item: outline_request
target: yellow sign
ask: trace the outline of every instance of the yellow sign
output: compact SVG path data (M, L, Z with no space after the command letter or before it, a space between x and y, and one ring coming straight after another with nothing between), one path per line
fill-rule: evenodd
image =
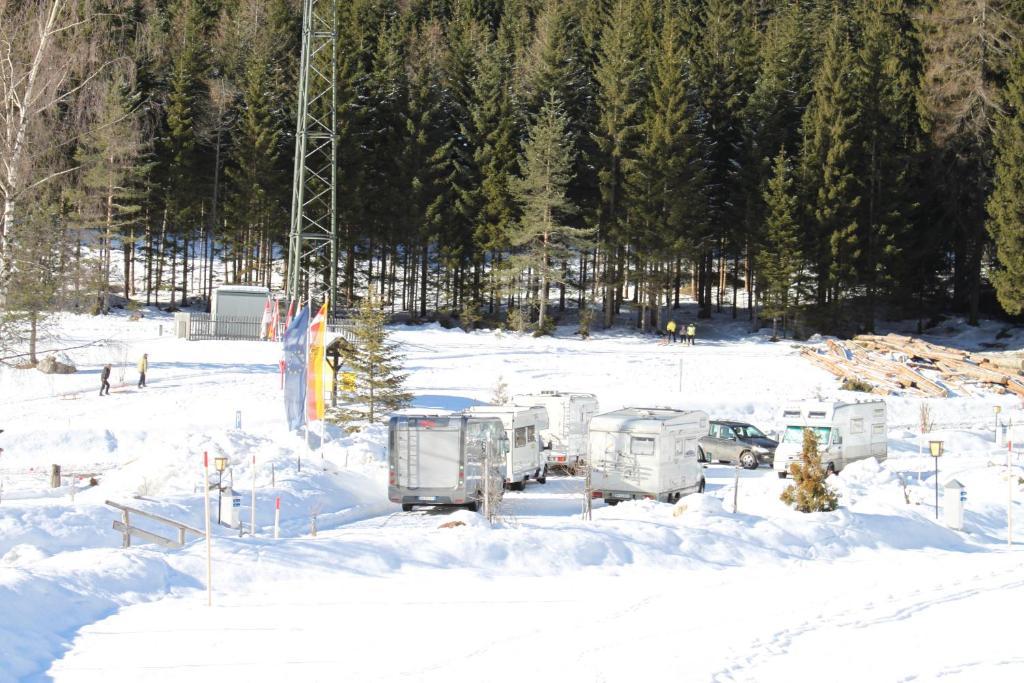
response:
M344 392L354 392L356 389L356 377L354 372L341 372L341 387Z

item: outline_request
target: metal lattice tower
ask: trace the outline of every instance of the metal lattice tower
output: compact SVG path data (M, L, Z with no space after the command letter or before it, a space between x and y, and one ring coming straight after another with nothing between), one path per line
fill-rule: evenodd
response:
M295 157L286 290L290 301L310 295L319 301L328 295L332 308L336 303L338 248L336 210L338 146L336 76L338 23L337 0L304 0L301 59L299 78Z

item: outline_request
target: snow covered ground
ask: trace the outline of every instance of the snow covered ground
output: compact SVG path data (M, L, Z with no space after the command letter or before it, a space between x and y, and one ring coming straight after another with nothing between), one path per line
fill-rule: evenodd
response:
M67 317L55 346L89 345L69 352L81 371L61 377L0 367L0 589L0 680L211 680L218 678L378 681L507 680L611 681L658 678L685 681L812 681L919 680L1016 681L1024 677L1024 652L1016 629L1024 596L1020 543L1007 547L1006 493L1015 488L1017 527L1024 527L1021 485L1006 480L1005 452L992 441L993 404L1024 425L1017 398L989 395L930 400L937 438L945 440L939 483L955 476L969 491L963 533L935 522L932 462L914 431L921 399L889 398L889 461L853 464L832 481L842 494L840 511L811 515L792 512L777 499L784 485L768 468L740 472L737 514L732 512L734 470L724 464L707 467L708 491L672 506L648 501L595 507L593 522L580 520L582 482L564 476L505 495L499 523L489 528L476 513L402 513L386 499L385 429L378 427L350 437L331 427L322 455L284 427L275 344L250 342L187 342L170 338L170 318L156 313L144 319ZM604 411L630 405L698 408L716 417L749 420L769 431L780 427L778 407L789 399L844 396L831 376L803 361L792 343L773 344L724 318L700 327L697 347L669 346L623 331L582 341L565 329L546 339L425 327L396 327L417 406L453 409L488 400L500 376L513 393L552 389L594 391ZM198 540L177 551L144 544L122 551L109 499L202 527L202 453L227 456L246 522L255 480L256 536L218 527L213 544L213 608L206 608L205 545ZM976 348L995 339L997 325L937 331L941 342ZM106 361L115 364L112 396L98 397L99 370ZM151 360L147 389L135 388L134 362L145 351ZM66 477L59 490L47 486L49 464L61 464ZM275 497L282 501L282 539L271 536ZM1013 335L1001 343L1021 348ZM466 526L438 528L455 519Z

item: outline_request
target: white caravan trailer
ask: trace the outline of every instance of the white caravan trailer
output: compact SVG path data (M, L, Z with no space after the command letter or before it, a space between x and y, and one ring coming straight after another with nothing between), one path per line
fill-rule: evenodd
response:
M602 498L612 506L623 500L645 498L674 502L684 494L703 491L705 483L702 465L698 462L698 440L708 433L709 420L706 412L665 409L626 408L593 417L590 424L590 453L592 498Z
M547 410L548 420L548 428L541 431L541 437L547 450L547 462L549 467L573 467L582 460L586 460L589 441L589 422L598 411L598 402L594 394L570 392L544 391L538 394L515 395L512 402L518 405L541 405Z
M546 482L546 465L540 442L540 432L548 427L548 418L545 408L538 406L529 407L521 406L502 406L485 405L469 407L466 413L475 416L499 418L503 425L510 449L506 463L504 483L514 490L522 490L527 480L533 478L542 484Z
M886 403L882 400L870 400L861 402L831 402L807 401L785 407L782 414L784 429L774 456L774 468L780 478L786 478L791 464L800 462L804 430L811 429L817 437L822 464L828 471L839 472L849 463L870 457L883 461L887 456Z
M394 415L389 422L389 499L408 511L416 505L439 506L465 505L472 511L482 504L486 490L485 477L490 476L490 489L501 496L505 455L508 449L508 443L501 421L495 418L459 414L450 416L422 415ZM485 468L485 461L490 463L489 475Z

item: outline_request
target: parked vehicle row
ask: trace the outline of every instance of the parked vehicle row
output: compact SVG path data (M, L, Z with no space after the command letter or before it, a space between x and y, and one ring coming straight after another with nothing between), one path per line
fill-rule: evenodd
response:
M783 430L780 444L749 423L708 419L706 412L658 408L626 408L598 415L597 399L591 394L549 392L516 396L510 406L475 406L459 414L446 416L394 415L389 424L389 498L407 511L416 506L463 505L475 510L487 490L522 489L530 479L544 485L550 468L572 466L585 460L590 468L592 496L615 506L619 501L642 498L673 502L689 493L705 490L704 462L732 462L751 470L767 463L784 479L792 463L799 461L805 430L812 430L818 440L823 466L836 474L851 462L869 457L885 460L887 439L885 402L880 399L860 402L832 402L810 401L787 406L782 411Z

